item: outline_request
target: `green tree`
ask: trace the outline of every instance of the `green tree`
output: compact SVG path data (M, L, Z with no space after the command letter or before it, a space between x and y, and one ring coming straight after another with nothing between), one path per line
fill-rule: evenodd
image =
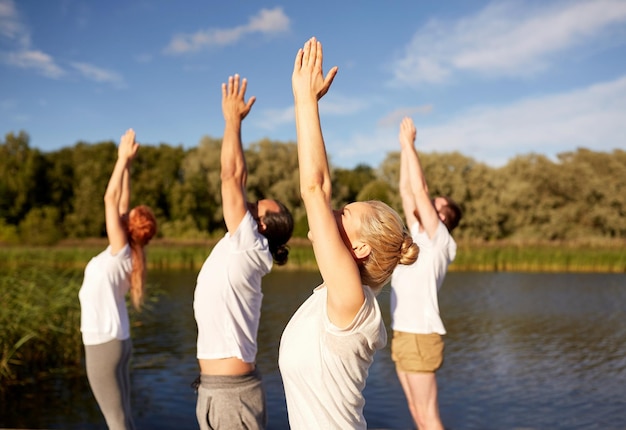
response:
M63 236L63 232L60 226L60 214L57 208L49 206L44 206L31 209L19 225L19 232L22 242L33 245L52 245L59 241Z
M8 224L17 225L31 209L45 202L47 194L45 172L45 160L39 150L29 148L29 136L22 130L17 136L13 133L8 133L5 137L5 141L0 146L0 218L4 219Z
M366 185L377 179L376 172L370 166L363 164L359 164L353 169L336 168L332 170L333 202L333 207L339 208L351 202L357 201L357 197Z
M291 211L300 204L297 148L294 143L281 143L265 139L250 145L245 153L248 170L247 188L248 192L248 200L253 201L265 198L280 199Z
M190 216L197 231L211 232L217 228L221 228L223 224L221 207L220 182L220 155L221 141L204 136L198 146L188 151L183 158L178 180L172 185L170 216L170 221L180 221L185 220L188 224Z
M356 197L356 201L379 200L388 204L389 204L390 198L393 191L392 187L384 180L378 179L371 181L364 186Z
M142 204L151 207L159 221L171 219L174 202L173 190L174 185L182 181L181 164L186 154L182 146L174 147L163 144L157 146L143 145L133 161L131 171L132 178L131 191L131 205L134 206Z
M117 158L117 146L115 142L110 141L96 144L89 144L80 142L74 146L72 153L72 163L74 167L72 211L65 217L65 226L67 233L70 237L101 237L105 235L105 223L103 198L115 162Z
M626 150L615 150L610 153L602 153L580 148L575 152L568 152L559 154L558 158L562 167L560 170L564 172L559 182L568 204L563 210L570 216L565 220L577 226L577 231L571 233L569 237L593 235L599 237L626 237Z
M75 176L73 158L73 149L69 147L45 154L46 162L46 170L45 174L48 191L48 199L46 203L58 210L60 223L64 224L66 216L71 213L73 209L74 193L74 178Z

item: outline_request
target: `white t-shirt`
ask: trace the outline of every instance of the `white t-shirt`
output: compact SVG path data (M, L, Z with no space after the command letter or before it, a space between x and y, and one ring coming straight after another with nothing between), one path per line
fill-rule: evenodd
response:
M375 352L386 345L387 336L377 300L369 287L364 287L365 301L349 327L341 329L332 324L327 315L327 288L323 284L314 290L313 294L303 303L290 320L282 335L279 351L279 366L284 386L290 429L342 429L366 429L366 422L363 414L364 400L362 393Z
M114 339L124 340L130 338L130 330L128 312L125 299L130 287L130 275L132 271L131 248L127 243L117 254L112 255L110 246L89 261L85 269L84 280L79 292L79 299L81 307L81 331L84 345L95 345L105 343Z
M204 263L198 275L193 304L194 313L198 328L197 359L215 359L235 357L249 363L255 362L257 350L257 334L259 325L262 301L261 281L263 276L271 271L273 258L269 250L267 239L258 232L258 227L250 212L247 212L234 234L227 233L216 245Z
M391 280L391 307L392 329L398 331L423 334L437 333L443 335L447 332L439 315L438 292L446 276L448 265L455 259L457 246L444 224L440 221L432 241L425 231L419 232L419 223L414 223L411 227L411 234L415 243L419 246L420 250L417 261L411 265L398 265L394 271Z

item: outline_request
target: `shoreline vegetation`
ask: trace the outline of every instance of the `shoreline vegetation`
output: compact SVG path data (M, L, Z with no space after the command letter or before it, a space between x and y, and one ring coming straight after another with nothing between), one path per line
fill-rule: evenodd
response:
M457 240L458 247L456 260L450 265L449 271L530 272L583 272L606 273L626 273L626 241L622 239L610 240L596 240L554 242L528 241L504 241L486 242ZM87 239L85 240L66 240L52 246L0 245L0 269L12 269L34 266L44 269L83 269L89 260L103 250L106 246L106 239ZM196 240L178 240L154 239L147 248L147 260L148 268L154 270L199 270L218 239ZM288 263L284 266L275 266L275 270L317 270L312 248L308 240L303 238L294 238L289 242L290 250Z
M53 246L0 246L0 328L0 390L0 394L11 385L35 383L40 379L62 374L82 372L83 349L80 331L80 311L77 296L82 281L83 271L88 261L104 249L107 243L104 238L75 241L65 241ZM504 242L487 243L459 241L456 261L450 266L450 271L490 271L626 273L626 243L622 240L608 241L556 243L528 242L524 243ZM150 270L199 270L216 241L169 241L161 239L153 241L147 249L147 263ZM307 240L294 238L290 243L289 262L284 266L276 266L275 270L317 270L312 248ZM151 305L165 294L157 285L148 285L152 292L149 302L142 313L131 311L131 325L137 325L147 318L151 318Z

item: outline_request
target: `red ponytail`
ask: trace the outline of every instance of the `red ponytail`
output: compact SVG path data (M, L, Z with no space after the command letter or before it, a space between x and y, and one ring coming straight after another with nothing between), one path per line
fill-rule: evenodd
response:
M128 226L129 234L129 241L132 252L131 292L131 301L135 309L139 310L144 300L146 264L144 248L156 233L157 229L157 225L156 218L150 208L144 205L133 208L129 214Z

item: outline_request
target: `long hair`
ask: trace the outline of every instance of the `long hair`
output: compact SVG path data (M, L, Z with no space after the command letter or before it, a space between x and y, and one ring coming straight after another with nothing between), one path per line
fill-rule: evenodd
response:
M288 261L289 248L286 244L291 237L294 227L294 223L292 215L285 205L278 200L274 200L280 208L280 212L267 211L263 217L263 222L266 227L262 234L267 238L270 251L276 264L283 265Z
M130 294L132 305L139 311L144 301L146 269L146 260L144 248L157 232L157 220L149 206L141 205L132 209L129 214L128 225L129 243L132 253L132 265Z
M410 265L416 261L419 253L419 247L413 241L401 218L391 207L380 201L366 201L371 210L366 212L361 219L361 227L360 236L363 241L369 245L371 250L369 255L358 263L362 282L367 285L377 294L389 280L395 268L398 264Z

